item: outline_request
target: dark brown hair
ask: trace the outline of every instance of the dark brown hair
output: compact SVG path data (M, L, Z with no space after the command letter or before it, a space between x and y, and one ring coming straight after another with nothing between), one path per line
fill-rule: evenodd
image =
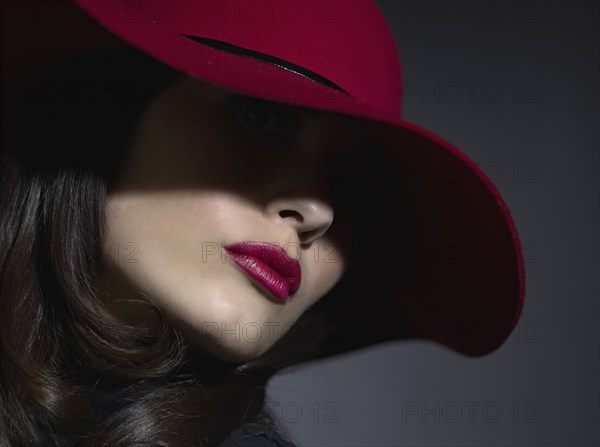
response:
M263 410L265 384L275 372L294 363L318 357L320 341L327 336L329 325L318 305L306 312L264 356L244 364L227 364L196 350L179 329L172 324L159 308L149 307L161 317L162 329L159 333L115 319L98 298L103 288L98 273L102 265L101 248L106 228L104 209L107 186L119 165L121 153L133 125L147 102L181 74L130 47L93 53L67 62L46 75L28 94L16 122L3 137L2 150L0 208L0 444L10 446L200 446L214 446L242 422L259 421L281 431Z

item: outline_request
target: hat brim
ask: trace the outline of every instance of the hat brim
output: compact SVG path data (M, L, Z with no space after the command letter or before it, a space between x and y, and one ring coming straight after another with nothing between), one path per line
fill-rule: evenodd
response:
M356 314L355 321L335 321L340 328L339 338L328 347L333 354L379 342L401 338L422 338L436 341L466 355L477 356L488 354L501 346L515 327L522 312L525 294L525 265L521 242L509 208L491 180L458 148L431 132L405 120L399 120L394 124L370 121L364 121L380 146L390 169L394 172L390 208L397 209L399 231L390 236L373 234L373 244L386 243L386 238L399 238L397 243L386 244L385 251L391 248L397 252L369 261L377 265L373 270L377 278L370 278L369 289L365 289L362 297L344 304L350 314ZM384 218L393 219L388 212Z
M183 73L250 96L362 118L396 172L396 200L402 209L410 210L404 229L410 233L402 250L403 280L398 284L398 264L381 265L381 292L395 295L381 301L376 314L366 329L348 336L344 350L380 341L404 337L419 337L434 340L467 355L482 355L497 349L506 339L515 326L521 314L525 293L525 268L520 240L508 207L491 181L463 152L438 136L409 122L369 107L345 93L273 64L210 47L167 29L120 2L118 14L106 14L107 8L98 8L98 2L75 1L93 20L71 9L70 23L79 23L81 35L72 46L73 54L123 43L131 45ZM67 21L58 19L64 32L68 27ZM68 55L63 39L63 58ZM46 59L51 62L50 51L46 51ZM356 309L365 307L360 303L355 303Z

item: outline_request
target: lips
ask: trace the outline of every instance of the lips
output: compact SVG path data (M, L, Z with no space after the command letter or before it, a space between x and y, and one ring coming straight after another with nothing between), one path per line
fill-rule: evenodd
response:
M252 242L248 241L228 245L223 248L235 264L251 277L260 283L275 297L283 301L287 301L299 288L301 280L301 269L298 261L288 256L284 249L276 245L263 242Z

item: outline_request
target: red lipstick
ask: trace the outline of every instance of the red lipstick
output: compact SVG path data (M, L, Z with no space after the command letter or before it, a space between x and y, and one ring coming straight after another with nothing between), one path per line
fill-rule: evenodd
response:
M269 292L282 301L286 301L298 290L301 280L301 269L298 261L288 256L284 249L271 243L247 241L224 246L225 251L235 264L251 277L263 285Z

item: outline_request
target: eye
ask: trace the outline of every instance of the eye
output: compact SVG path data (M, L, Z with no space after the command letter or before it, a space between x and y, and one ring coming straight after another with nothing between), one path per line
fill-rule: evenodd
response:
M237 115L242 121L244 125L248 126L252 130L260 134L265 135L278 141L284 143L289 141L290 135L289 116L283 108L277 104L272 102L249 97L234 93L229 93L228 96L235 109Z

